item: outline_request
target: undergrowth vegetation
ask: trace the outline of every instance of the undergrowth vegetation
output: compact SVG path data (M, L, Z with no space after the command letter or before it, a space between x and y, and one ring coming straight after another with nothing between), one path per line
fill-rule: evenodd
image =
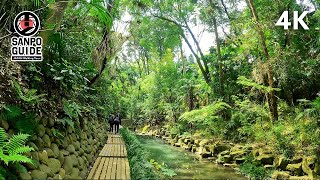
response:
M127 129L123 128L120 131L123 138L125 142L127 150L130 167L130 174L132 179L157 179L160 177L155 173L154 168L150 161L148 160L148 156L146 151L144 149L135 135Z

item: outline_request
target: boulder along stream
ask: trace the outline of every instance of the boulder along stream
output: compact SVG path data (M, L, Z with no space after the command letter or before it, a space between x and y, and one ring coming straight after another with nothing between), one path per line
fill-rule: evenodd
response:
M177 179L246 179L245 177L237 173L232 169L214 163L207 160L198 160L195 154L192 153L165 143L163 140L156 138L148 136L137 136L144 147L150 154L150 158L161 164L163 163L167 165L170 169L174 170L177 175L172 178Z

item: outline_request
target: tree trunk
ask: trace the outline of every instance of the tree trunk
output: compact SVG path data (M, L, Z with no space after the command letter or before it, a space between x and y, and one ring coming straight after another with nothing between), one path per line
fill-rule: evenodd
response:
M217 24L216 19L214 16L213 20L215 35L216 42L217 48L218 61L219 69L219 74L220 90L220 95L224 97L224 79L223 70L222 65L223 67L222 61L220 45L220 42L218 32L218 28Z
M265 41L264 33L260 24L259 25L259 20L257 12L253 2L253 0L247 0L247 2L249 6L255 21L256 21L258 32L263 50L264 55L266 60L267 66L267 71L268 83L270 87L274 88L274 84L272 68L267 47ZM268 97L267 101L268 101L270 113L274 121L278 119L277 100L275 95L275 91L272 90L267 96Z
M182 43L180 46L180 52L182 64L182 69L183 67L182 72L183 76L185 73L185 69L186 71L185 66L185 60L182 47Z

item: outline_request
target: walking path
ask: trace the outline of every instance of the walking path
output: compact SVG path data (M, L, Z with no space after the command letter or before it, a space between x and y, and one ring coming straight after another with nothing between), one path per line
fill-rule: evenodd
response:
M108 138L107 142L101 151L92 168L87 178L88 179L122 179L120 180L130 179L130 170L129 163L127 157L127 153L124 141L120 135L110 134L108 134Z

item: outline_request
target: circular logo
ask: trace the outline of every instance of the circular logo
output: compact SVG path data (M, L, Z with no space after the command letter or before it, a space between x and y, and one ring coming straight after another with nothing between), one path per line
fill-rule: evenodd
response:
M36 34L39 31L40 27L40 21L38 17L35 13L28 11L23 11L16 16L14 22L14 28L17 33L22 36L32 36Z

